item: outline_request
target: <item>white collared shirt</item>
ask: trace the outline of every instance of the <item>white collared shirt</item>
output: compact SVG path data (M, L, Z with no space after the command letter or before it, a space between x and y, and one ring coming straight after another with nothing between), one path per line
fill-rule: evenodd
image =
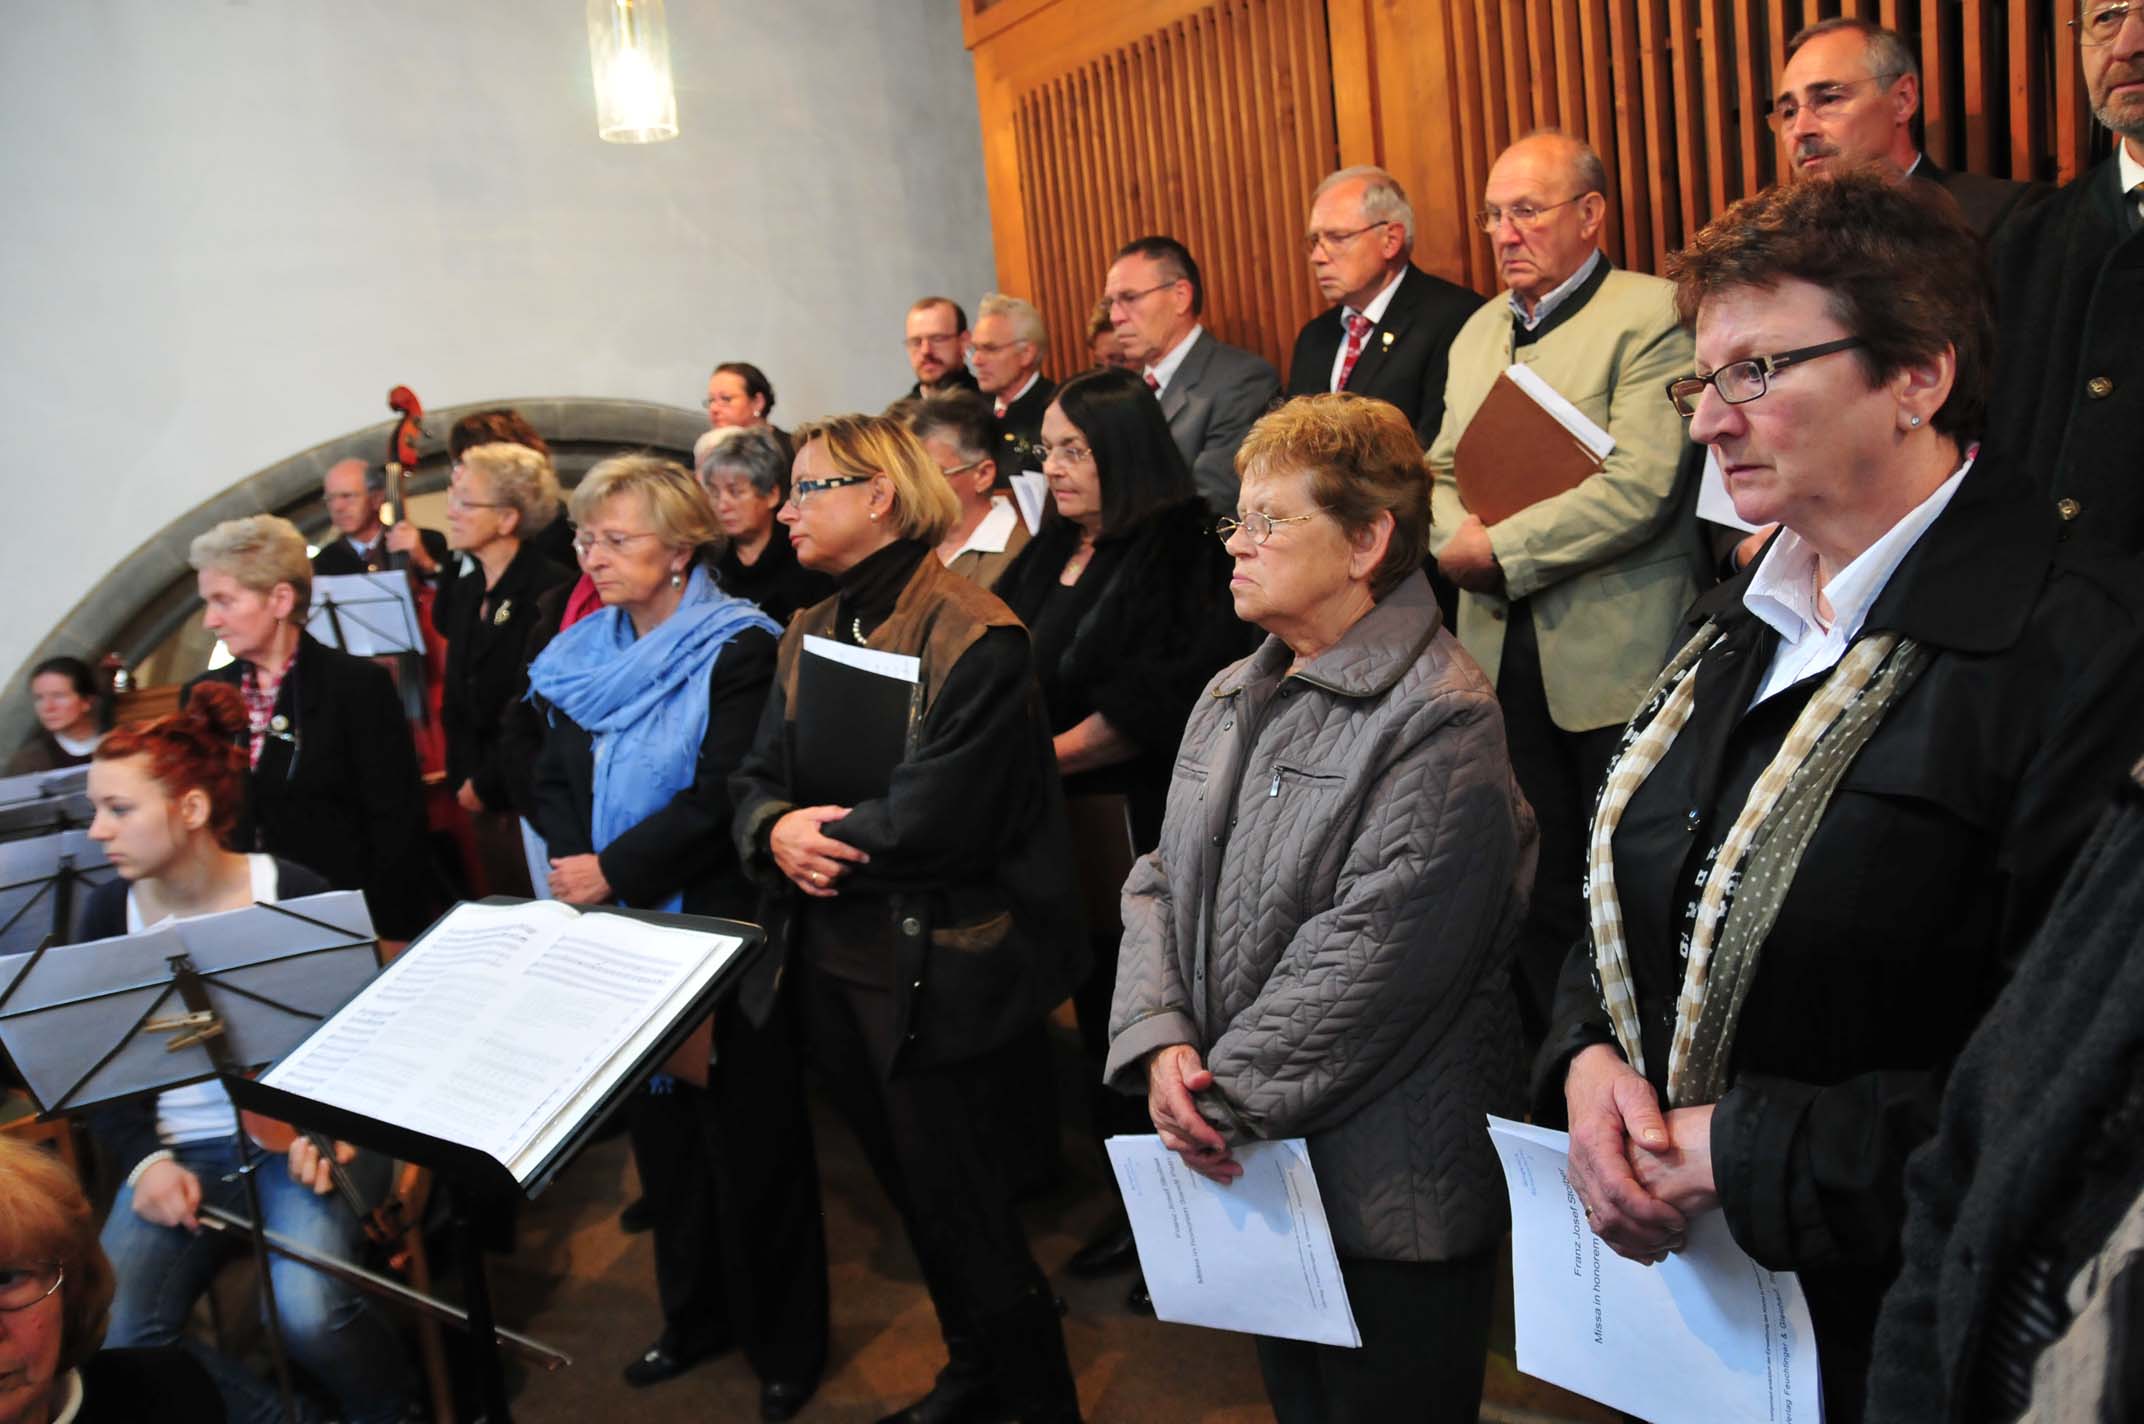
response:
M1371 321L1373 335L1376 325L1381 321L1406 273L1404 265L1358 313ZM1357 308L1343 307L1342 314L1343 338L1332 365L1328 386L1329 391L1340 390L1341 373L1346 357L1346 317L1357 312ZM1367 337L1363 349L1368 350Z
M2144 202L2138 195L2138 186L2144 183L2144 160L2140 160L2132 150L2132 145L2138 141L2130 138L2117 146L2118 173L2126 203L2134 205Z
M1859 632L1869 611L1906 555L1944 510L1978 454L1978 446L1968 451L1963 464L1928 496L1830 580L1823 592L1834 613L1829 629L1820 625L1816 615L1817 551L1791 529L1783 529L1764 556L1742 595L1745 608L1780 634L1782 638L1752 703L1752 707L1806 678L1837 665Z
M70 1369L64 1379L64 1385L60 1406L52 1416L50 1424L73 1424L79 1413L85 1398L85 1388L78 1370Z
M1579 270L1540 299L1531 314L1527 312L1517 293L1507 290L1507 298L1514 313L1526 330L1533 331L1584 282L1605 258L1597 248Z
M1189 333L1174 347L1157 361L1145 368L1144 374L1152 376L1157 383L1156 392L1157 396L1166 391L1191 348L1203 331L1203 324L1195 324Z
M948 564L967 552L974 551L990 554L1003 553L1019 520L1019 515L1011 500L1004 494L992 494L990 511L960 547L941 561Z

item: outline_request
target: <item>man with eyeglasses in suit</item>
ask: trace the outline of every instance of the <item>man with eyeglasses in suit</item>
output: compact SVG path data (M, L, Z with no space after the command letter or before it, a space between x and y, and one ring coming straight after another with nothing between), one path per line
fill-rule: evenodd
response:
M2116 152L2007 225L1993 244L1999 331L1986 441L1992 453L2038 480L2066 523L2067 537L2095 539L2130 554L2144 553L2144 482L2138 479L2144 436L2144 345L2136 337L2144 310L2144 4L2094 1L2072 22L2093 115L2114 135Z
M1492 166L1479 216L1507 290L1470 316L1450 347L1443 420L1425 461L1433 481L1431 550L1443 574L1460 589L1457 635L1498 689L1514 772L1540 823L1539 863L1531 909L1517 941L1519 1006L1529 1046L1540 1042L1563 957L1584 930L1581 884L1586 822L1606 766L1667 651L1709 560L1687 499L1700 460L1663 388L1694 365L1692 338L1677 318L1672 285L1657 277L1617 270L1597 245L1607 216L1606 171L1590 147L1562 133L1543 132L1513 143ZM1465 506L1455 476L1458 445L1502 372L1512 364L1524 364L1615 440L1601 468L1576 485L1489 525Z
M1946 192L1975 231L1989 237L2014 212L2046 191L2034 185L1940 168L1918 145L1914 129L1920 106L1920 70L1912 49L1897 33L1862 18L1838 17L1807 26L1790 39L1769 118L1785 150L1786 180L1802 181L1858 165L1876 165L1897 179L1928 183Z

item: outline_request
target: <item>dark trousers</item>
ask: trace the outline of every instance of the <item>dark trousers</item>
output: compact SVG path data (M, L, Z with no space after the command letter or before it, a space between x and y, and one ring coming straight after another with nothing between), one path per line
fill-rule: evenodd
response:
M1453 1261L1421 1263L1342 1259L1341 1273L1362 1342L1359 1350L1259 1336L1256 1347L1265 1388L1278 1424L1439 1424L1478 1419L1498 1266L1496 1251Z
M1582 890L1594 798L1620 743L1621 725L1573 732L1559 727L1550 715L1542 681L1539 648L1529 604L1523 599L1512 604L1496 683L1514 773L1539 825L1539 857L1529 913L1515 944L1517 968L1514 978L1528 1057L1545 1038L1557 980L1570 949L1586 934L1587 916Z
M668 1092L640 1094L633 1103L630 1131L653 1226L658 1294L666 1327L676 1348L692 1354L737 1342L762 1380L813 1381L824 1367L828 1335L828 1279L819 1182L791 1004L785 996L766 1028L756 1028L732 1005L717 1017L716 1059L706 1090L679 1081Z
M1097 1145L1114 1135L1150 1135L1154 1129L1144 1098L1125 1095L1103 1085L1102 1076L1109 1043L1108 1026L1122 933L1113 924L1108 932L1090 935L1091 970L1074 991L1073 1000L1082 1048L1082 1070L1086 1083L1091 1126ZM1107 1171L1108 1179L1114 1183L1114 1171Z

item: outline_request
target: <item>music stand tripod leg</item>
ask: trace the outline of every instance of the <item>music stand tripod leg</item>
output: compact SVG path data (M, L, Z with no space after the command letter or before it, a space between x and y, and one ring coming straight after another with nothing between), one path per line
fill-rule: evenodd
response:
M452 1211L452 1221L463 1278L464 1300L479 1402L483 1414L477 1424L511 1424L502 1358L495 1333L496 1322L489 1289L481 1232L462 1193L457 1192Z

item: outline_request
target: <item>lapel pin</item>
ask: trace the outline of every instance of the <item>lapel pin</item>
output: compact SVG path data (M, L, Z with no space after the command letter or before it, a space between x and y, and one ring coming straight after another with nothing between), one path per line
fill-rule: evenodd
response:
M1392 331L1387 331L1382 334L1382 346L1388 350L1395 340L1395 335Z
M287 732L289 725L288 719L281 714L276 714L270 719L269 727L272 732L279 733Z
M502 627L506 625L511 613L511 599L502 601L494 613L491 620L495 627Z

